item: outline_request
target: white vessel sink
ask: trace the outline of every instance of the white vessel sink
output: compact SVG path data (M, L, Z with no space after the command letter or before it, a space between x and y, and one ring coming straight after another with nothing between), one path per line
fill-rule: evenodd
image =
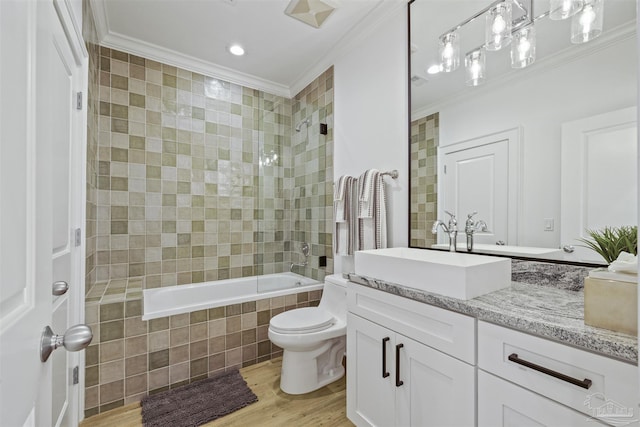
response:
M470 299L511 286L511 259L472 254L447 252L407 248L390 248L374 250L361 251L355 252L355 274L361 275L433 293L464 300Z

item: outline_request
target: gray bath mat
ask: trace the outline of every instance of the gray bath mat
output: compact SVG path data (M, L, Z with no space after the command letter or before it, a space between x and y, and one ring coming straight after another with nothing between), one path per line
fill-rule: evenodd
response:
M207 379L202 380L168 391L145 397L142 401L142 419L145 427L196 427L238 410L258 400L237 370L232 370Z

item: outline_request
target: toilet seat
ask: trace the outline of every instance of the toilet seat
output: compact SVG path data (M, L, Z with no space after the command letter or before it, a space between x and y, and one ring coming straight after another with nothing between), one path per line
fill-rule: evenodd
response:
M327 329L335 324L336 320L329 312L313 307L306 307L281 313L271 319L270 324L270 328L275 332L286 334L294 334L318 332Z

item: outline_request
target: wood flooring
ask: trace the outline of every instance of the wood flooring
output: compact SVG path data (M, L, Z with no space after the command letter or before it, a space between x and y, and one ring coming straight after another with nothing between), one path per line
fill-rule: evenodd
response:
M341 427L354 426L346 417L346 376L340 380L311 393L300 395L288 395L279 389L280 372L282 359L279 358L240 369L240 372L250 388L258 396L258 402L206 424L207 427L237 426L282 426L309 427L322 426ZM88 418L81 423L79 427L142 427L141 409L139 404L135 403Z

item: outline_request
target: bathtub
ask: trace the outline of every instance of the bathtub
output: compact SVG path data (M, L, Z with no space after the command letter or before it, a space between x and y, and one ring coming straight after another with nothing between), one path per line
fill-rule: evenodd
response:
M323 289L323 283L294 273L278 273L234 279L221 280L195 284L165 287L145 290L143 292L143 313L142 320L147 320L206 309L292 294Z

